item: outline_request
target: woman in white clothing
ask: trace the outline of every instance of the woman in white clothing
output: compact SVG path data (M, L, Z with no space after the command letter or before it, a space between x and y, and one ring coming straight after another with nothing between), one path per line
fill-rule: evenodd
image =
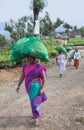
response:
M66 60L64 54L62 54L62 51L59 51L59 53L56 57L56 62L59 68L60 79L61 77L62 79L63 72L64 74L66 64Z

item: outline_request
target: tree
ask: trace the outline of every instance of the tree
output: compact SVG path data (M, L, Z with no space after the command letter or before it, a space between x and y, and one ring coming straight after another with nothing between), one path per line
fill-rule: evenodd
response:
M72 30L71 37L76 37L74 36L78 33L78 29L76 25L72 27Z
M46 14L43 19L40 20L40 27L41 35L47 36L51 36L52 34L54 25L53 24L49 16L48 12L46 12Z
M76 24L73 28L73 31L77 31L77 27Z
M81 36L84 37L84 27L83 25L80 29Z
M6 21L4 29L10 33L10 36L13 42L15 41L22 36L23 36L27 33L25 32L26 24L24 24L28 21L28 17L27 16L23 16L25 17L19 18L16 22L13 20L11 18L8 24Z
M0 34L0 46L4 46L8 41L6 40L5 36L4 36Z
M65 29L66 34L67 32L68 39L69 41L69 34L70 28L72 31L72 26L70 24L66 23L65 22L63 26Z
M38 33L39 33L39 27L38 27L39 25L39 13L43 11L41 10L45 9L43 8L46 7L47 2L46 4L47 1L46 0L34 0L31 2L30 9L34 10L33 11L34 19L34 33L36 33L35 30L35 28L38 28Z
M50 36L53 35L57 27L58 27L62 24L63 24L64 21L59 18L57 18L55 22L51 22L53 21L51 20L49 15L47 11L44 17L44 19L43 17L40 21L40 26L41 34L46 36Z
M54 28L58 28L60 25L64 23L64 21L59 18L57 18L55 23L54 24Z

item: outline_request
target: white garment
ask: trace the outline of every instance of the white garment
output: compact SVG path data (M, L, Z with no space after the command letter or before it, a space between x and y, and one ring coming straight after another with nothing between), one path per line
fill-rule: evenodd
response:
M65 64L65 56L62 54L61 54L57 56L57 60L58 64L61 63Z
M62 54L61 54L57 56L57 61L59 68L59 73L62 74L63 74L63 73L65 70L66 63L65 56Z
M70 58L71 58L71 53L69 52L67 52L67 59Z
M75 52L74 55L74 59L79 59L77 60L81 59L81 57L80 52Z
M72 62L71 56L71 52L67 52L67 65L71 65L71 60Z
M65 64L61 63L59 65L59 74L63 74L66 69L65 68Z

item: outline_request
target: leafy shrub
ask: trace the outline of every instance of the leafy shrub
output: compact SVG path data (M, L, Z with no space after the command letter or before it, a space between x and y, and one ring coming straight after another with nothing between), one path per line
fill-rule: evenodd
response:
M75 46L80 45L84 45L84 38L72 38L74 39L70 39L68 42L68 45L72 45Z
M0 52L0 69L1 67L4 68L4 66L10 66L8 67L13 66L17 63L13 63L13 65L10 61L11 51L11 46L8 48L9 47L1 49ZM51 57L56 57L54 56L58 53L57 52L55 49L57 44L59 40L54 38L50 39L43 40L43 42L45 45L47 49L48 53L50 57L53 56ZM75 46L78 45L84 45L84 38L74 38L72 39L68 39L70 40L66 43L69 45Z

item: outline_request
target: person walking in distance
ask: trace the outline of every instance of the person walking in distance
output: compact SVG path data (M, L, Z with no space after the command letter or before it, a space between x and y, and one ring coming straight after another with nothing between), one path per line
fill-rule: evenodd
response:
M81 57L81 55L77 48L76 47L74 54L74 66L77 70L79 68L79 64Z
M62 54L62 51L59 51L59 53L56 57L56 64L57 64L59 68L59 73L61 79L62 77L62 76L65 70L66 62L64 54Z

